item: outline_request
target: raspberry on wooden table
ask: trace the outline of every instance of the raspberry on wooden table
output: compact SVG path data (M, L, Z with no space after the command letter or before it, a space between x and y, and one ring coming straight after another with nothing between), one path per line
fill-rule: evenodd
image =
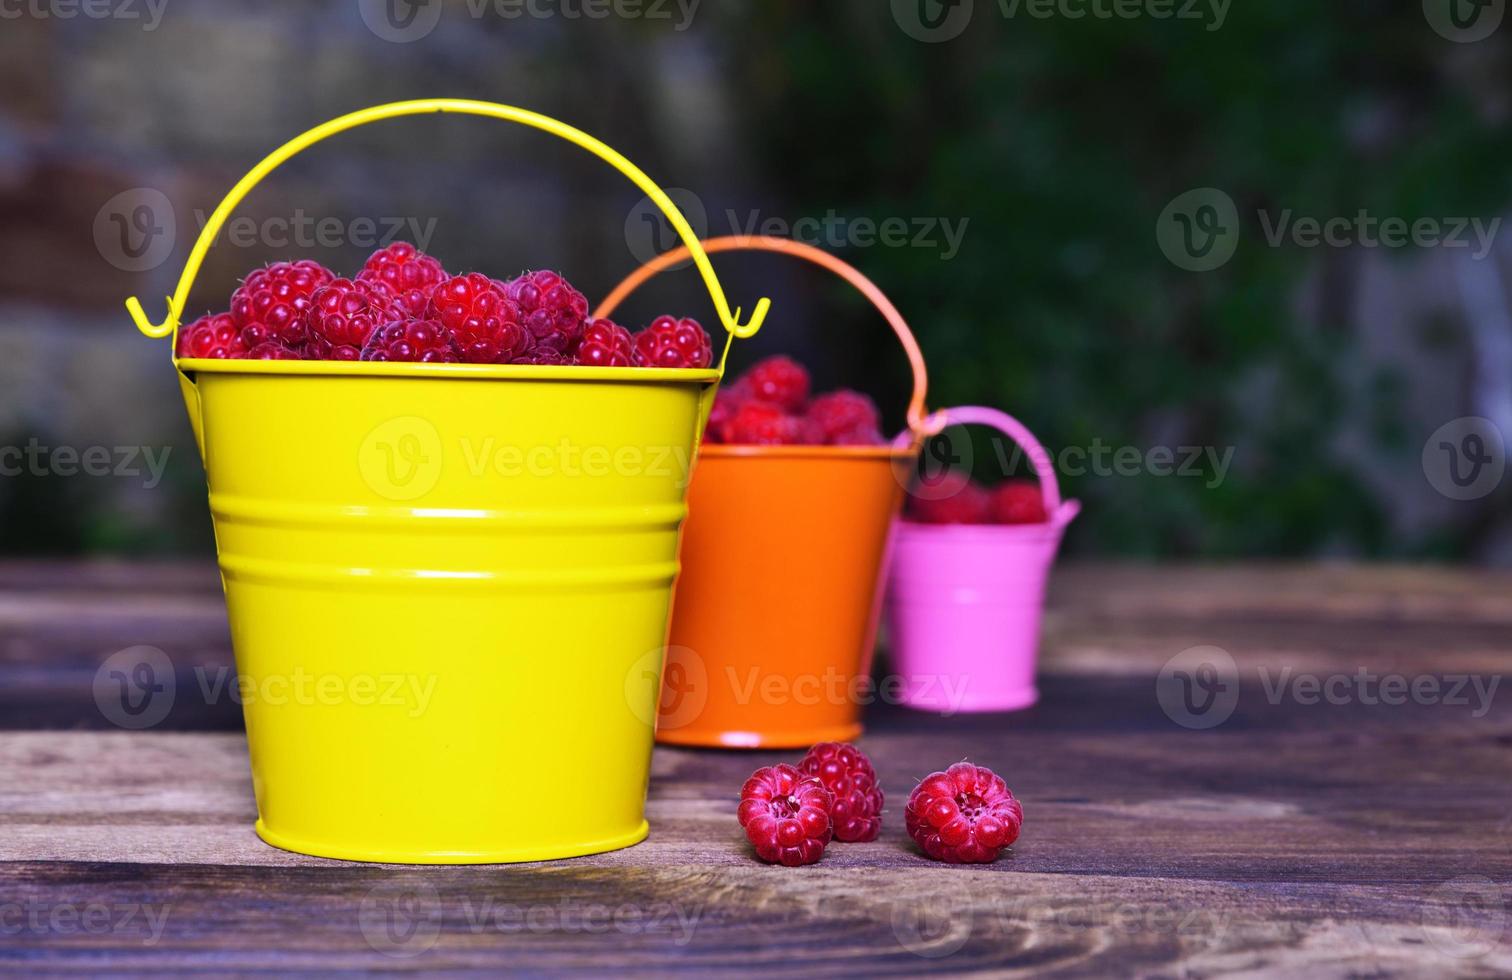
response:
M860 749L848 743L825 742L814 745L797 767L801 772L819 779L832 794L833 802L830 812L835 840L842 842L863 842L875 840L880 830L883 794L870 761Z
M930 858L949 863L987 863L996 859L1002 850L1018 839L1023 821L1022 806L999 776L989 769L964 762L950 766L947 771L931 773L912 792L905 808L906 831Z
M790 866L813 864L819 860L833 835L829 813L834 799L818 778L805 775L791 765L780 764L755 770L742 787L738 812L739 821L761 860Z

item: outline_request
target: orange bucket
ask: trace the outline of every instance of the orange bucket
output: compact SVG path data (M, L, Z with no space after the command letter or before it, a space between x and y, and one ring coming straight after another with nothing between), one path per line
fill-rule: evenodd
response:
M827 740L849 740L861 733L861 710L873 697L870 674L890 532L912 474L921 439L903 447L702 445L690 487L656 737L668 744L723 747L800 747ZM913 389L907 417L911 431L923 433L926 373L917 343L898 311L868 278L832 255L797 241L761 236L729 236L703 241L704 251L761 250L804 258L834 272L867 296L894 329L912 365ZM630 275L603 301L594 316L608 316L634 289L656 274L689 258L682 247L657 257Z

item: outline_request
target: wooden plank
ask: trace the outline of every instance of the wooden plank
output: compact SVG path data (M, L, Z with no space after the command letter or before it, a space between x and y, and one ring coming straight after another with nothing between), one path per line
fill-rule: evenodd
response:
M364 938L362 911L418 888L438 931L418 962L429 968L589 969L622 959L629 969L801 968L820 974L915 972L947 953L951 970L1031 967L1072 973L1228 969L1451 971L1468 975L1512 968L1512 946L1487 944L1496 910L1479 904L1481 881L1512 882L1512 841L1507 825L1506 736L1360 737L1343 757L1337 736L1299 734L1254 745L1242 734L1183 733L1158 736L1001 736L995 743L968 736L877 735L866 740L890 795L884 835L874 844L833 846L818 867L797 872L755 864L734 820L733 790L752 767L784 756L658 749L649 810L654 836L637 848L564 862L476 869L404 869L346 864L290 854L262 845L249 830L254 813L241 737L215 734L13 733L0 736L0 880L8 900L33 909L146 906L118 930L12 934L0 957L61 968L108 962L114 967L308 970L381 967L391 958ZM1026 833L1009 857L985 869L948 868L924 860L902 838L899 806L923 760L942 764L967 753L1000 764L1026 802ZM168 916L156 939L146 913ZM1449 775L1435 760L1456 759Z
M1503 722L1499 734L1397 736L1380 733L1342 743L1334 733L1254 740L1244 733L1185 732L1167 735L955 735L878 734L864 739L888 796L887 833L876 843L833 849L825 866L908 867L923 861L902 838L901 806L916 779L965 756L995 766L1023 799L1033 832L993 871L1257 880L1276 875L1354 883L1433 883L1469 873L1512 876L1507 750L1512 738ZM242 738L236 734L6 733L0 739L0 860L329 866L342 864L267 848L250 832L255 813ZM577 862L604 867L649 866L692 856L709 865L745 865L751 857L733 817L737 789L750 770L800 753L739 753L657 748L649 806L656 833L643 845ZM1454 758L1451 774L1437 760Z
M963 868L921 868L890 873L884 889L870 872L815 868L801 872L752 866L712 869L690 864L614 870L575 867L569 861L549 868L420 870L22 865L8 894L27 910L105 907L122 925L105 933L21 931L0 948L0 965L34 969L314 973L332 970L498 970L651 976L677 971L747 976L753 973L825 977L920 974L928 970L1020 976L1506 976L1512 956L1489 945L1493 918L1464 918L1468 891L1387 889L1322 883L1237 885L1209 882L993 873Z
M236 703L197 696L197 672L231 665L218 586L211 565L133 567L0 564L0 729L0 816L0 971L210 970L303 973L397 968L699 974L898 975L933 971L1048 975L1503 976L1512 971L1512 692L1445 704L1446 687L1416 703L1384 704L1348 686L1341 704L1305 697L1291 679L1378 677L1498 680L1512 652L1512 576L1425 568L1067 566L1056 575L1047 619L1041 705L1012 715L937 717L879 704L868 709L867 747L889 796L882 840L832 848L814 869L766 868L753 860L734 820L734 792L751 768L797 755L657 749L648 809L654 833L643 845L610 854L534 865L431 869L354 865L280 852L257 841L244 741L238 727ZM1009 856L985 869L935 866L903 840L900 804L919 775L965 757L997 767L1026 803L1026 832ZM92 701L95 669L112 650L144 642L166 650L178 673L174 715L147 734L113 730ZM1212 730L1188 730L1161 707L1156 677L1174 654L1206 644L1231 654L1240 680L1233 715Z

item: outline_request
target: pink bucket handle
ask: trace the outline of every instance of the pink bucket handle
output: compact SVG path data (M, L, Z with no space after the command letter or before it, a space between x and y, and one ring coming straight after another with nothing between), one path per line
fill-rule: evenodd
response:
M993 427L1007 435L1025 451L1039 480L1047 514L1055 514L1061 506L1061 497L1057 478L1048 453L1030 431L1016 419L1000 410L983 406L961 406L935 411L924 421L923 431L934 435L949 426L967 424L981 424ZM917 434L911 428L899 434L892 443L897 448L907 447Z

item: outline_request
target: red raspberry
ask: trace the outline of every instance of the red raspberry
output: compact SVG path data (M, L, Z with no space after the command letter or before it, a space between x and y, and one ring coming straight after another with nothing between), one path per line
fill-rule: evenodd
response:
M240 358L246 356L247 348L233 317L227 313L203 316L187 326L180 327L177 340L177 356L181 358L206 358L223 359Z
M813 745L797 768L804 774L818 778L834 797L830 813L835 839L842 842L862 842L875 840L880 830L883 794L870 761L860 749L848 743L825 742Z
M870 430L856 430L836 436L828 440L828 444L836 446L881 446L887 444L884 438L876 429Z
M440 362L455 363L461 359L450 334L442 324L433 320L401 320L392 322L374 331L361 352L361 359L365 361Z
M302 359L299 353L276 340L270 340L262 343L253 348L244 356L248 359L284 359L297 360Z
M809 406L806 415L810 422L822 435L824 442L834 445L878 445L884 443L880 431L880 415L874 402L866 395L847 389L840 389L815 397Z
M549 270L529 271L502 285L509 299L518 305L535 347L570 353L576 350L587 324L589 309L587 298L557 273Z
M381 282L397 299L404 312L415 318L424 317L434 287L449 277L439 261L406 242L397 241L375 252L370 256L357 276L357 280Z
M678 368L708 368L712 362L712 344L709 336L697 321L691 318L676 318L664 315L658 317L646 328L635 335L634 340L637 365L647 367Z
M581 342L576 354L576 364L610 367L628 367L634 364L634 341L628 330L606 318L599 318L592 321L583 332Z
M748 401L737 408L733 416L724 428L724 441L737 444L762 445L800 445L812 442L810 428L801 417L789 414L778 406L759 401Z
M704 439L710 443L730 443L731 425L740 408L747 402L748 396L738 383L728 388L722 387L717 391L706 428Z
M989 510L992 521L1001 524L1028 524L1041 523L1047 520L1042 494L1039 485L1033 481L1015 479L1002 482L990 492Z
M905 808L906 831L930 858L949 863L987 863L996 859L1003 848L1010 845L1018 838L1023 820L1022 806L998 775L989 769L964 762L950 766L947 771L931 773L912 792Z
M357 360L364 345L378 327L403 315L394 296L382 283L371 280L357 281L338 277L315 292L308 318L309 338L305 346L305 357L317 360Z
M508 363L530 351L530 341L519 307L506 296L503 288L483 274L471 273L447 279L432 292L428 318L439 320L451 333L458 345L463 361L471 363Z
M737 818L762 861L790 866L806 865L818 862L833 835L829 813L833 801L832 795L817 778L806 776L790 765L781 764L756 770L743 785Z
M908 502L908 517L918 522L936 524L974 524L987 523L990 518L990 498L988 493L981 485L969 480L952 495L936 499L910 495Z
M245 278L231 296L231 315L242 332L245 345L250 348L269 340L278 340L291 347L299 347L307 341L306 318L316 291L336 278L334 273L311 259L295 262L278 262L254 271Z
M810 379L806 369L789 357L778 355L760 360L746 372L743 379L748 383L755 398L778 405L791 413L801 412L808 398L810 387Z
M525 364L555 366L573 365L577 363L573 354L546 349L535 349L516 357L509 362L513 364Z

